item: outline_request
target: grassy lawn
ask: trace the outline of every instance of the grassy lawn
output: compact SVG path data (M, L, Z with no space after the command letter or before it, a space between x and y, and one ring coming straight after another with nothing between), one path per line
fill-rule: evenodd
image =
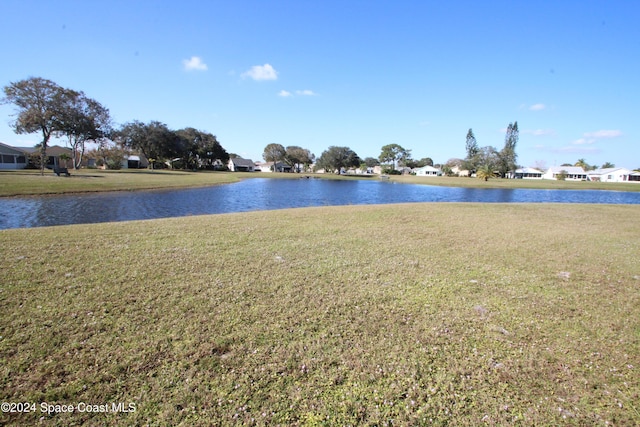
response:
M71 171L71 177L57 177L49 170L42 177L38 171L29 170L13 171L0 171L0 196L7 196L109 191L124 191L165 188L198 187L227 183L250 178L296 179L306 175L324 179L341 180L366 179L377 180L377 176L364 178L364 177L329 174L256 173L200 172L159 170L153 171L141 170L104 171L83 169L79 171ZM640 191L640 183L612 183L535 180L492 179L487 182L473 178L442 177L392 176L390 180L405 183L446 186L488 188L574 189L589 189L623 191Z
M84 425L301 425L576 425L640 425L640 229L639 206L526 204L441 204L327 207L130 222L0 231L0 401L63 404L135 403L135 413L59 413L0 414L0 425Z
M0 196L74 193L78 192L125 191L164 188L197 187L213 185L238 181L237 174L218 172L192 172L161 170L134 170L106 171L94 169L82 169L78 171L71 170L71 177L57 176L48 169L42 177L40 171L32 170L10 171L0 171Z

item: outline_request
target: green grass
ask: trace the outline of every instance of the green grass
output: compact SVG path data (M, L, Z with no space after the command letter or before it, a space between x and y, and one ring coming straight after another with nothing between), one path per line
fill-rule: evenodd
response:
M116 223L0 231L0 401L57 403L61 404L135 402L137 411L129 414L0 414L1 425L34 425L41 419L51 426L100 425L443 425L640 425L640 239L638 206L525 204L408 204L404 205L328 207Z
M105 171L83 169L79 171L71 171L71 177L58 177L48 170L43 177L39 171L28 170L16 171L0 171L0 196L7 196L53 194L107 191L124 191L167 188L198 187L235 182L241 179L258 178L283 179L296 179L306 175L316 178L338 180L351 180L358 179L377 180L379 177L364 177L329 174L256 173L200 172L158 170L154 171L142 170ZM535 180L492 179L486 182L473 178L441 177L390 176L391 180L403 183L461 187L494 188L570 189L589 189L623 191L640 191L640 183L612 183Z
M109 191L126 191L165 188L197 187L213 185L238 181L239 174L235 174L220 172L192 172L161 170L136 170L106 171L94 169L82 169L78 171L71 170L71 177L57 176L48 169L42 177L40 171L32 170L10 171L0 171L0 196L51 194Z

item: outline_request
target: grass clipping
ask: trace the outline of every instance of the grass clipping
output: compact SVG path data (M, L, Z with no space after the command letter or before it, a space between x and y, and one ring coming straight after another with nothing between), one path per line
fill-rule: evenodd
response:
M50 228L0 231L0 267L4 275L0 287L0 401L76 405L73 413L5 413L0 413L0 425L26 425L44 421L49 425L413 425L636 425L640 423L640 264L638 206L478 204L411 204L407 205L330 207ZM134 403L135 412L78 412L79 402L92 405Z

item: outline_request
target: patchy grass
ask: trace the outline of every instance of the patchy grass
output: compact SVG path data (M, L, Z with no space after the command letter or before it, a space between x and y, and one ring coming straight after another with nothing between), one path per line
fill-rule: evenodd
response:
M136 170L106 171L94 169L82 169L78 171L71 170L71 177L57 176L48 169L42 177L40 171L32 170L10 171L0 171L0 196L51 194L109 191L124 191L165 188L196 187L207 186L238 181L238 174L219 172L194 172L159 170Z
M132 170L110 171L80 169L72 172L71 177L58 177L48 170L43 177L39 171L28 170L14 171L0 171L0 196L34 195L108 191L124 191L169 188L198 187L233 182L243 179L256 178L283 179L298 179L304 177L337 180L352 180L357 179L378 180L377 176L338 175L334 174L253 173L205 172L171 171L167 170ZM475 178L399 176L390 176L391 180L404 183L459 187L495 188L568 189L580 190L588 189L622 191L640 191L640 183L614 183L535 180L492 179L486 182Z
M640 266L638 262L640 226L638 206L523 204L442 204L328 207L90 225L0 231L0 396L2 401L72 404L136 403L134 413L0 414L1 425L33 425L42 420L48 425L300 425L640 425Z
M399 182L417 184L457 187L492 188L512 188L535 189L545 189L562 190L566 189L575 190L600 190L623 191L640 191L640 182L612 183L584 181L572 181L516 179L511 179L493 178L486 181L477 178L461 177L423 177L417 176L406 175L402 176L390 176L390 179Z

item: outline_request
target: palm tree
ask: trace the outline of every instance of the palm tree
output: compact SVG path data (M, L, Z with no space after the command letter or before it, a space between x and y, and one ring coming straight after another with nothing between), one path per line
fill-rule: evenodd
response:
M476 174L477 178L482 179L487 182L489 178L491 178L496 177L492 167L489 165L486 165L479 167L476 172Z

